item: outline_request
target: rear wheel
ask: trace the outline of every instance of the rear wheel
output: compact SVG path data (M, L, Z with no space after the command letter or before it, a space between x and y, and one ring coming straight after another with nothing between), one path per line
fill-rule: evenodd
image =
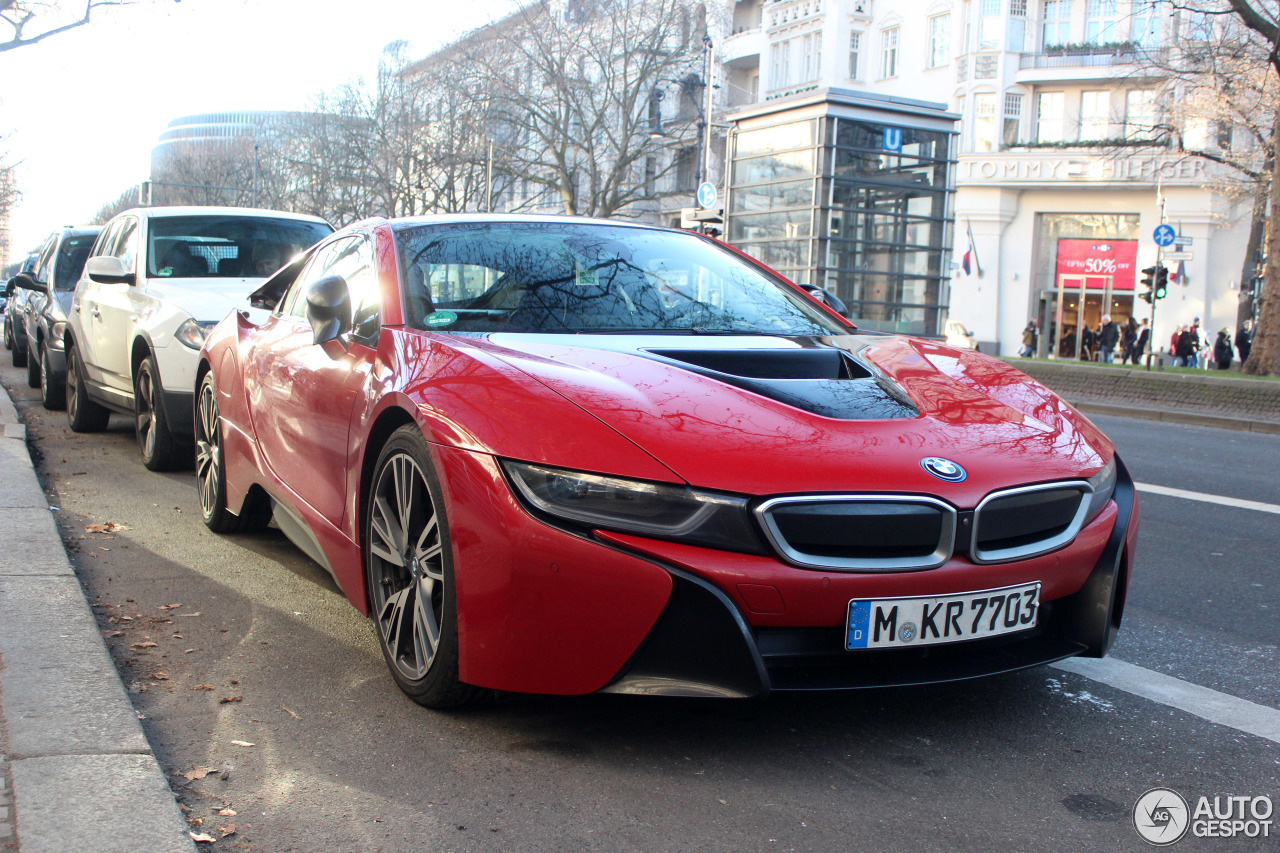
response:
M40 347L39 366L39 381L42 403L45 409L53 411L60 410L66 405L66 386L64 382L58 382L52 375L47 345Z
M199 388L195 412L196 474L202 517L207 527L214 532L223 533L260 530L271 520L270 504L252 494L247 498L239 516L232 514L227 505L225 473L226 469L222 443L222 426L219 410L216 383L213 373L209 372L204 377Z
M12 339L11 356L13 366L18 367L22 367L26 366L28 361L27 352L27 345L25 341L19 341L16 332L11 332Z
M3 336L4 346L6 350L11 350L13 347L13 341L11 328L8 316L6 315L3 324Z
M153 471L167 471L177 466L181 460L177 442L169 430L158 373L152 358L148 355L139 366L135 380L134 396L135 406L135 430L144 466Z
M366 501L364 555L371 610L387 665L402 690L415 701L429 708L454 708L474 703L486 697L489 692L458 681L457 607L448 525L442 510L443 502L425 442L415 425L396 430L380 454Z
M79 433L100 432L106 428L111 412L88 397L83 369L77 349L73 346L67 349L67 361L68 365L66 390L68 422L71 431Z

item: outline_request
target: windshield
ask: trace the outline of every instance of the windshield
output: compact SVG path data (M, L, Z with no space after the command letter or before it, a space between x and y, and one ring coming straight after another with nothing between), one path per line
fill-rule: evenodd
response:
M727 250L692 235L662 230L564 222L540 223L475 223L407 226L396 231L402 269L406 274L410 325L438 331L577 333L604 332L730 333L822 336L849 332L800 293L761 272Z
M96 233L68 237L63 240L59 248L59 254L54 270L54 289L58 291L69 291L74 289L82 273L86 261L97 236Z
M333 230L326 224L280 218L225 215L194 215L156 218L151 220L147 251L149 277L265 277L276 271L295 255L327 236Z

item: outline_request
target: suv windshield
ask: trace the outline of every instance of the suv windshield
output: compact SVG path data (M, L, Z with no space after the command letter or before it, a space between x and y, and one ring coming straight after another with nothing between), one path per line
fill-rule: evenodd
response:
M401 267L405 271L410 325L437 331L574 333L605 332L729 333L826 336L849 331L809 302L807 298L724 249L692 235L662 230L562 222L558 223L478 223L406 226L397 230Z
M54 289L58 291L69 291L74 290L96 238L97 232L68 236L63 239L58 250L58 256L54 269Z
M190 215L151 219L147 245L148 275L154 277L220 277L224 278L265 277L276 271L292 257L331 233L332 229L325 224L277 218L223 215Z

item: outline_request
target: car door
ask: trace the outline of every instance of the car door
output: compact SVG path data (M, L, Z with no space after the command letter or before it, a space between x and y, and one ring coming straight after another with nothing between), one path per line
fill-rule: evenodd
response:
M372 364L380 322L373 249L368 236L346 236L321 247L284 296L276 312L259 329L244 368L249 413L265 459L282 482L336 526L341 520L344 506L349 426L354 403ZM347 279L357 324L347 342L347 351L338 340L317 346L306 316L306 290L313 282L334 273Z
M86 378L94 383L102 383L102 372L98 366L98 340L101 332L100 323L101 312L98 306L102 289L119 286L100 283L90 278L87 273L83 272L73 297L69 319L74 332L75 344L79 351L79 359ZM123 226L123 220L113 220L99 237L89 257L110 256Z
M137 218L130 216L121 220L120 230L110 249L110 254L120 259L124 269L135 272L135 284L119 283L95 283L94 296L89 321L94 342L91 355L86 357L99 371L99 382L111 388L131 395L133 391L131 356L133 334L144 297L145 279L145 265L138 263L140 256L140 226Z
M19 321L22 323L27 336L29 349L35 349L37 317L49 298L47 293L29 291L26 295L26 300L22 307L22 315ZM52 289L52 270L58 242L58 235L54 235L47 241L31 274L34 281L41 283Z

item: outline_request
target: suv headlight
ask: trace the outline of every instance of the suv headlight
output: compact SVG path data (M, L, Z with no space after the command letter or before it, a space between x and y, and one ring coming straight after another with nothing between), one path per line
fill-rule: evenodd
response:
M751 520L746 498L671 485L654 483L504 460L502 465L517 493L536 515L569 522L576 528L598 528L707 547L752 553L765 553Z
M66 325L66 321L56 321L50 326L49 345L50 349L61 350L63 347L63 339Z
M200 349L209 331L217 325L217 321L211 321L199 322L193 319L188 319L179 326L174 334L175 339L193 349Z
M1098 472L1087 480L1088 484L1094 489L1084 523L1086 525L1092 521L1105 507L1113 495L1117 481L1117 465L1113 454L1113 459Z

